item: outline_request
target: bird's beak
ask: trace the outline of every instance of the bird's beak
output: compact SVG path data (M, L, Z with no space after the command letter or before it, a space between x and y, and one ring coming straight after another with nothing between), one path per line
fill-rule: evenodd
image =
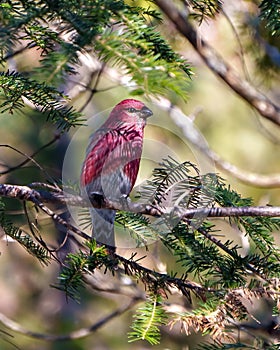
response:
M148 107L144 106L141 110L140 113L140 117L144 119L145 119L153 115L153 113Z

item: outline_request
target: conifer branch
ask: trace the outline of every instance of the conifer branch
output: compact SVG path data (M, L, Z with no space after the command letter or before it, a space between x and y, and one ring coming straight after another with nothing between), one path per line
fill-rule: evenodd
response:
M81 125L83 121L80 113L76 112L73 108L66 105L67 97L62 93L58 91L55 87L47 85L46 83L40 83L35 80L30 79L19 73L6 71L8 72L0 72L0 88L5 98L3 103L0 99L0 111L12 113L16 110L22 109L24 107L24 103L28 103L41 112L46 114L48 119L57 124L57 127L64 131L68 131L73 126Z
M214 217L238 217L247 216L280 217L280 207L276 206L252 206L230 207L195 208L183 208L177 207L167 208L163 208L152 205L128 201L125 204L121 202L113 202L106 199L103 202L100 206L100 201L96 201L92 197L91 205L96 208L104 208L130 212L135 213L139 213L156 217L172 213L182 219L187 219L195 217L193 216ZM37 189L37 190L32 189L32 184L29 186L24 186L4 184L0 184L0 197L4 197L17 199L23 201L23 200L32 202L37 205L40 203L65 204L73 206L86 207L89 205L88 201L78 195L74 195L64 194L62 190L60 191L56 190L55 192L42 190ZM43 210L49 215L51 214L45 209ZM35 184L41 186L45 184L39 183L41 184Z
M211 213L212 217L228 216L233 217L245 216L247 217L251 215L260 217L261 213L270 216L280 216L280 207L236 207L232 206L227 208L220 208L184 209L176 210L174 207L169 213L171 219L176 217L185 222L192 228L191 218L206 218ZM169 277L149 270L141 266L132 260L128 260L114 253L112 247L105 245L108 250L115 256L116 260L122 263L127 274L133 274L138 273L142 281L145 281L149 285L156 276L157 281L162 280L164 290L169 285L174 285L188 297L187 290L191 289L200 295L208 290L181 278ZM0 185L0 196L3 196L32 202L55 221L74 233L89 241L90 237L82 231L64 220L58 215L43 204L42 200L46 200L45 192L39 192L25 186ZM196 229L210 241L217 245L234 259L238 258L237 252L210 234L208 229L204 230L202 226ZM154 207L142 205L142 213L150 215L167 215L167 213L159 210L155 213ZM121 206L110 203L110 206L103 206L106 208L121 210L135 210L135 204L128 203L123 209L123 203ZM265 276L256 269L251 263L244 261L244 266L255 274L266 280ZM265 249L260 239L256 237L257 239L256 243L261 250ZM248 231L254 223L248 223L244 220L243 225L248 226ZM274 244L269 240L263 238L265 244ZM78 197L79 202L85 204L83 199ZM100 209L100 200L98 204L94 203ZM56 198L57 192L56 192L52 198ZM77 205L77 197L74 196L75 200ZM262 252L266 255L266 249ZM48 202L50 199L48 192ZM60 199L63 198L59 193ZM273 223L270 224L272 229ZM187 231L182 234L186 235ZM132 205L134 208L128 207ZM276 250L273 254L277 254ZM273 245L271 248L274 251Z
M261 19L265 21L266 25L270 30L272 34L272 35L279 36L280 32L280 21L279 17L280 7L280 1L278 0L271 1L269 0L262 0L261 4L259 6L261 11L260 15Z
M30 156L10 145L0 145L15 151L26 158L15 167L5 167L2 175L21 168L30 160L52 184L35 182L27 186L0 184L0 229L43 263L59 262L61 269L58 288L74 299L78 298L80 289L86 285L93 288L97 272L120 272L129 276L131 284L119 283L130 291L126 293L120 288L104 288L104 284L99 280L95 290L129 296L128 304L118 308L92 325L64 335L44 334L31 331L0 314L0 322L11 330L33 338L49 341L60 341L78 339L89 335L114 318L131 309L139 300L147 302L137 313L130 340L144 339L155 345L160 339L159 327L165 324L166 312L178 322L186 333L197 331L210 334L218 343L226 340L228 326L233 319L238 327L245 318L251 315L245 304L254 302L254 298L275 299L275 312L278 316L280 253L272 233L280 231L280 207L254 206L251 198L244 198L228 186L215 174L201 174L196 166L189 162L179 163L170 158L164 160L153 172L153 178L142 187L141 200L112 202L104 198L81 198L77 185L62 190L33 157L52 143L54 139ZM36 2L28 0L1 2L0 61L5 66L7 60L21 54L24 61L27 49L37 49L41 56L39 65L21 73L0 73L0 88L2 93L0 110L4 112L18 112L27 105L39 111L63 131L80 124L82 111L96 92L102 91L104 74L112 76L109 64L114 64L119 71L118 85L129 86L130 94L164 95L168 92L174 102L177 95L185 99L189 89L190 69L186 60L176 53L154 27L161 18L160 12L144 7L135 7L122 0L82 0L83 6L74 0ZM88 207L118 210L115 223L122 226L126 234L144 245L150 239L160 240L171 254L176 270L168 273L158 264L159 272L142 265L136 253L127 258L116 253L113 247L97 242L80 228L74 225L56 209L77 206L85 215L78 215L79 223L89 224ZM211 70L262 115L274 123L280 126L280 109L248 82L240 78L208 43L198 37L198 32L176 7L176 1L154 0L161 9L189 41ZM205 19L215 17L222 7L222 0L188 0L183 2L190 11L190 16L201 22ZM279 31L278 10L280 1L261 0L260 5L260 17L274 36ZM63 232L64 239L57 250L49 248L41 236L41 220L47 217L55 223L55 228ZM86 55L100 58L100 62L91 66L91 75L77 83L82 74L73 79L75 93L68 97L58 89L69 88L70 76L83 70ZM240 178L246 180L246 175L222 160L213 151L197 147L216 164ZM19 223L30 231L24 233L10 221L10 205L17 201L23 202ZM78 84L90 93L78 112L66 106L81 89L76 89ZM173 293L186 304L181 309L167 310L168 304L161 300ZM273 178L248 176L253 185L256 180L268 187L278 186L279 179L276 174ZM71 251L65 259L54 254L68 240L75 244L76 252ZM230 235L214 221L207 219L225 217L234 230ZM172 121L183 129L175 115L179 109L169 104L168 109ZM241 240L230 240L235 231L241 235ZM199 300L200 306L190 303L194 294Z
M134 317L134 321L131 327L132 331L128 334L129 342L140 340L147 340L150 344L155 345L160 343L160 332L158 327L162 325L166 325L167 321L167 316L163 308L161 303L161 299L160 295L155 294L148 297L144 305L137 310L137 313Z
M164 291L169 286L177 287L183 294L189 298L189 290L191 290L197 295L202 297L205 292L216 292L214 290L202 288L199 284L191 282L184 277L178 278L174 276L174 277L151 270L140 265L132 259L127 259L115 253L113 247L105 244L101 244L107 248L111 255L113 255L116 260L123 264L125 273L129 275L137 274L144 284L157 286L157 288L161 287ZM58 215L43 204L40 200L41 198L39 193L25 186L0 185L0 195L1 197L5 191L5 197L14 198L21 200L32 202L56 222L62 225L87 241L91 241L91 237L79 229L63 219Z

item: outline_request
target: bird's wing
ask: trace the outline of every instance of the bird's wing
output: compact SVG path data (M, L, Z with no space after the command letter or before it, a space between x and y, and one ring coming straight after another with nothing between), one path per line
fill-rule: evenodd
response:
M95 179L101 175L101 171L104 174L116 171L121 168L124 169L127 176L131 171L133 174L133 178L137 176L139 164L139 158L141 157L142 145L142 140L131 140L124 134L119 133L119 131L114 129L107 130L103 129L100 129L92 135L91 140L87 149L87 153L86 158L83 164L81 178L81 185L86 186ZM134 178L133 184L135 182Z
M81 179L81 184L83 187L86 186L96 178L100 176L104 163L107 158L109 153L111 152L109 140L110 136L108 135L110 134L108 129L99 129L91 135L90 141L86 153L86 157L83 164L82 168Z

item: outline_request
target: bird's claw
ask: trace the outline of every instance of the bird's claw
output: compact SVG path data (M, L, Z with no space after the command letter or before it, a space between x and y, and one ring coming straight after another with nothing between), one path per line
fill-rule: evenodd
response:
M103 194L102 194L98 192L91 192L89 197L90 199L90 201L93 205L99 207L97 208L102 208L104 206L105 202L105 200Z
M129 203L130 205L131 200L128 195L124 194L122 194L120 198L120 202L123 209L126 210L129 208Z

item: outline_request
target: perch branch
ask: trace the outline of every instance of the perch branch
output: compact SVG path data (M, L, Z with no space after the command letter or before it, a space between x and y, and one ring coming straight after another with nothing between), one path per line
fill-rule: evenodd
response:
M179 278L173 277L151 270L140 265L131 259L127 259L115 253L114 252L113 247L103 244L117 260L123 264L125 271L125 273L129 275L136 271L142 276L142 280L155 282L155 276L166 287L170 286L177 287L185 296L189 297L189 290L192 290L196 295L203 296L207 292L217 292L214 290L204 288L198 284L190 281L185 278ZM87 240L92 239L88 235L62 218L43 204L40 200L45 200L40 195L40 193L26 186L0 185L0 197L3 196L11 198L16 198L25 201L31 201L56 222L62 225L79 236ZM81 206L85 204L85 201L80 197L75 198L75 204L77 204L77 198L79 198ZM66 202L60 201L58 203L64 203ZM50 197L46 200L49 201ZM108 206L104 207L108 209ZM147 209L147 214L149 210Z
M109 209L120 210L148 215L158 217L164 215L174 214L178 216L182 219L186 219L193 218L194 216L217 217L229 217L252 216L280 217L280 207L276 206L255 206L233 207L192 208L183 208L179 207L171 208L161 208L146 204L128 201L124 204L120 202L112 202L105 199L102 205L102 208ZM55 220L57 215L45 206L42 204L45 203L62 204L74 206L86 207L89 205L88 201L77 195L72 195L64 194L63 191L50 192L39 190L35 190L27 186L23 186L4 184L0 184L0 197L4 197L27 201L31 201L47 214ZM95 202L92 200L90 205L97 208L100 208L100 202ZM82 238L88 238L87 234L86 236Z

